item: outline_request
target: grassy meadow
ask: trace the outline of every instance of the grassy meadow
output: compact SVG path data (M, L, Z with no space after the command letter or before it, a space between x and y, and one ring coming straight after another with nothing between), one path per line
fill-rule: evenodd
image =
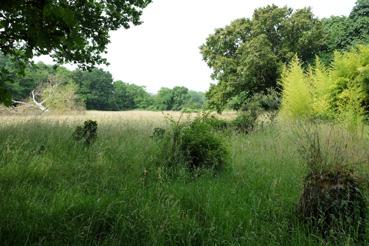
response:
M327 242L297 219L296 208L303 186L303 179L307 172L304 158L299 153L300 135L296 126L278 123L262 127L247 135L228 131L218 133L224 140L230 153L230 165L224 172L217 175L203 174L195 178L185 172L175 177L168 176L160 164L158 143L151 137L154 128L169 126L163 113L134 111L130 112L87 112L81 115L59 116L48 115L36 116L0 116L0 245L214 245L333 245L338 242ZM368 139L366 133L355 136L341 136L322 127L323 134L333 141L344 141L346 155L351 159L368 158ZM98 124L98 140L88 148L74 141L72 135L75 127L87 119L96 120ZM356 169L366 178L367 166L360 164ZM176 119L181 113L169 113ZM347 238L342 244L351 244ZM232 117L232 114L221 117Z

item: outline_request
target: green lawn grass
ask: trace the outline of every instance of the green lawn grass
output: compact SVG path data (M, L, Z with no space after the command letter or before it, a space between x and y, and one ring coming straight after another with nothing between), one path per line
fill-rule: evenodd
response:
M289 127L270 126L248 135L229 133L223 134L231 155L231 167L225 172L217 176L205 175L193 178L185 173L177 177L168 177L158 162L158 145L150 136L154 127L164 125L163 119L107 121L101 118L98 128L98 137L96 143L87 148L73 141L72 135L76 123L82 123L81 119L71 122L39 120L18 121L0 125L0 245L28 245L33 244L70 245L322 245L329 244L298 221L295 210L302 188L302 182L306 172L305 164L297 152L298 142Z

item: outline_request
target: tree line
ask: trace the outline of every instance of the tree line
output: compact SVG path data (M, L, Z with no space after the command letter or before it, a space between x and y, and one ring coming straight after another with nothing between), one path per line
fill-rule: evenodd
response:
M252 17L238 19L226 26L218 29L210 35L200 49L204 60L212 70L212 78L219 81L215 84L211 85L210 89L206 94L208 101L209 107L221 111L226 108L239 109L253 97L260 94L267 94L272 90L280 91L279 81L285 65L289 63L296 54L305 69L314 63L316 56L320 57L322 62L327 65L332 61L334 52L340 52L345 51L360 43L369 43L369 0L358 0L348 17L343 16L320 19L313 14L310 8L306 8L294 10L290 8L271 5L256 9Z
M205 97L204 93L189 90L188 88L181 86L177 86L173 88L161 88L156 95L148 93L144 87L118 80L114 81L112 76L109 72L99 68L93 68L89 70L77 69L73 71L67 69L61 66L52 66L40 63L29 65L24 69L23 73L19 74L15 62L8 56L0 55L0 66L6 68L8 73L1 73L9 78L3 80L5 89L9 91L13 99L13 104L26 100L30 97L31 92L35 90L39 92L37 96L40 97L40 101L48 97L47 104L53 104L53 109L64 106L62 96L67 96L65 99L78 101L79 106L84 105L87 110L109 110L113 111L139 109L160 110L196 110L202 108L205 102ZM55 98L59 96L59 101Z

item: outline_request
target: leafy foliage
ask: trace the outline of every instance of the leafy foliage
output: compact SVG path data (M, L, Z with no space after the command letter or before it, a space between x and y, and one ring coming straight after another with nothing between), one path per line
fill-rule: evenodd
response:
M336 53L332 65L332 70L330 74L333 83L330 94L331 100L331 109L337 114L341 121L347 121L355 124L362 121L365 117L368 118L369 114L369 46L358 46L357 48L345 53Z
M235 97L239 97L243 92L247 97L251 97L256 93L265 93L268 88L276 88L282 64L289 62L296 53L304 63L312 61L317 53L318 54L325 49L324 36L323 27L321 21L314 17L310 9L301 9L294 11L288 7L280 8L274 5L271 5L255 10L253 17L250 19L241 19L234 21L228 26L216 30L214 34L208 37L207 41L201 48L201 52L205 61L213 70L212 78L218 80L218 84L212 85L206 96L209 100L209 106L221 112L227 103Z
M108 64L101 54L106 52L110 31L117 30L122 27L128 29L131 24L136 25L140 24L140 17L143 10L152 0L143 0L123 1L117 0L111 1L105 0L101 1L93 0L89 1L79 0L74 1L64 0L60 1L56 0L31 1L15 0L1 0L0 5L0 52L13 57L17 60L18 68L17 73L23 73L27 64L34 56L49 55L58 63L74 63L83 68L92 67L98 64ZM0 102L10 106L13 92L8 88L7 83L12 82L13 71L1 67L0 94Z
M369 43L369 33L368 29L369 23L369 0L358 0L355 5L353 9L348 17L341 16L337 17L334 16L323 20L325 32L327 33L327 45L328 47L327 54L322 54L325 60L330 61L333 57L333 53L336 49L342 51L351 49L354 46L358 44L365 44Z
M289 67L284 72L281 82L283 89L281 115L291 118L330 118L345 123L350 127L354 127L365 120L369 115L369 68L369 46L359 46L350 51L343 53L336 52L331 67L327 70L317 58L315 68L310 68L309 72L305 73L297 58L294 59Z
M299 60L296 56L292 61L290 65L283 72L281 81L282 91L282 103L280 113L282 116L295 119L300 118L311 118L314 112L313 110L312 89Z
M44 99L46 107L52 111L61 112L66 112L79 110L84 109L84 104L77 95L78 86L72 81L67 83L53 84L49 84L44 88L42 88L42 93L41 98Z
M184 110L201 109L205 101L204 95L202 93L188 90L186 87L181 86L177 86L172 89L166 88L161 88L155 97L154 108L158 110L171 110L175 111Z
M101 69L93 69L89 71L78 70L73 73L73 78L79 87L78 92L81 96L85 103L87 109L108 110L112 110L112 105L111 100L113 97L113 89L114 91L113 83L113 79L111 74Z
M56 61L61 63L70 62L81 64L82 66L106 63L106 60L100 54L106 52L106 47L109 42L109 32L118 29L122 27L129 28L131 24L135 25L140 24L140 17L142 9L146 7L151 1L147 0L121 1L84 1L80 0L74 1L59 1L53 0L37 1L3 0L0 4L0 50L5 54L12 54L10 55L22 54L29 59L36 55L51 55Z
M188 122L177 122L173 121L170 129L166 134L162 147L164 159L163 160L166 164L167 167L177 167L182 165L190 171L194 171L204 169L209 169L215 171L220 171L224 169L228 161L229 154L222 139L214 132L212 126L208 124L204 118L200 117L192 121Z
M247 134L254 130L256 124L257 116L258 116L256 112L254 111L245 111L247 112L243 112L239 113L237 117L232 121L232 125L238 132Z

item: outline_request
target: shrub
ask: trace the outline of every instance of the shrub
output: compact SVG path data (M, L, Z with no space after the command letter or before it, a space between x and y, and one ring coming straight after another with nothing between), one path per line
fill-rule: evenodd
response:
M198 170L205 169L209 169L213 171L219 171L223 170L227 163L229 154L223 141L214 131L211 126L204 117L199 117L192 121L172 123L170 130L166 134L165 138L163 142L162 148L164 155L163 157L166 167L174 167L183 166L192 172Z
M309 171L304 180L304 187L298 205L298 213L300 218L314 229L318 231L325 237L331 237L336 240L346 236L360 240L364 239L365 234L366 206L365 199L361 191L360 183L349 166L353 163L357 164L361 162L350 156L347 152L354 152L359 155L358 151L354 149L348 150L348 142L343 139L339 139L337 135L342 134L342 130L338 133L330 135L325 140L318 131L317 124L314 128L308 129L305 128L305 136L302 136L304 142L300 143L300 152L308 167ZM333 135L336 139L331 139Z
M84 126L77 126L73 134L73 138L77 141L81 141L82 142L86 145L90 145L96 141L97 135L97 122L95 121L89 120L84 122Z
M302 118L310 118L313 114L313 103L312 99L311 88L308 80L305 75L303 68L302 68L299 60L296 56L292 61L288 68L285 68L282 74L281 85L283 90L282 93L282 101L280 113L283 117L295 119Z
M243 133L249 133L254 130L255 126L256 126L257 114L256 112L252 111L245 111L247 112L242 112L232 121L232 125L238 132Z
M344 53L335 53L333 61L329 69L325 68L317 58L316 63L306 74L297 57L291 63L289 67L284 70L280 84L282 87L282 104L280 114L285 117L294 119L309 118L326 118L333 119L354 129L364 121L369 119L369 45L364 46L362 45Z
M353 238L363 240L365 235L366 203L363 195L361 192L358 181L350 171L336 169L338 170L327 170L319 172L312 171L306 177L304 181L304 189L299 201L298 210L299 214L304 221L322 233L324 237L332 237L336 239L350 233Z
M206 124L210 125L213 129L223 131L221 130L225 130L229 128L230 124L228 121L224 120L218 118L213 115L212 116L208 116L203 118L203 120Z

